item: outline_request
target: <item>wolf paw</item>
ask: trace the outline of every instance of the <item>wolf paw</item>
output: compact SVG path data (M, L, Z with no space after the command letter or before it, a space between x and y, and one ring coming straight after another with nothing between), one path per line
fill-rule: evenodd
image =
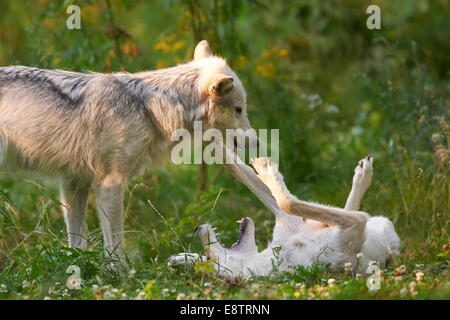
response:
M353 185L353 187L362 192L365 192L370 185L372 177L373 163L373 159L370 155L360 160L354 170Z
M168 259L168 266L181 265L192 264L198 261L204 261L207 259L206 258L196 253L179 253L179 254L172 256Z
M263 157L261 158L257 158L251 159L252 164L256 173L261 180L265 183L267 184L267 182L273 180L279 173L278 169L278 165L270 160L269 158Z

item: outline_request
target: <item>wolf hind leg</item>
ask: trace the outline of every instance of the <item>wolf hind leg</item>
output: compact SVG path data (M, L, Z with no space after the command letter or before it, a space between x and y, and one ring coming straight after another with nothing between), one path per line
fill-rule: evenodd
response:
M67 179L61 183L60 190L61 200L63 212L66 224L69 241L69 246L72 248L76 248L87 249L87 231L88 231L86 219L87 200L90 188L88 184L81 183L77 180L71 179Z
M344 209L350 211L355 210L359 210L361 200L370 185L373 173L372 172L373 163L373 159L370 155L360 160L354 170L353 182L352 183L352 188L346 202Z
M329 225L337 226L337 239L346 258L354 257L361 249L364 236L364 232L367 221L370 217L367 213L359 211L352 211L304 201L298 199L290 193L285 184L282 176L278 169L277 165L273 163L267 158L259 158L252 161L260 179L268 186L281 209L290 214L301 216L305 218L320 221Z
M298 199L290 193L285 184L282 176L276 164L271 162L269 158L258 158L252 160L253 165L258 174L258 176L267 186L271 191L281 209L290 214L300 216L309 219L320 221L324 223L341 227L341 229L358 227L362 232L369 215L366 213L358 211L348 211L344 209L332 207L315 203L303 201Z

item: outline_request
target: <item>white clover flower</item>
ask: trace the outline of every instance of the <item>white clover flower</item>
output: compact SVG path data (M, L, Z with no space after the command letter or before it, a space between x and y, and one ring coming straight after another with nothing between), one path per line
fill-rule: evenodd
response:
M48 292L49 295L53 295L58 293L57 292L54 288L55 287L49 287Z
M103 297L106 299L111 299L115 297L115 295L113 294L111 290L107 290L103 293Z
M186 294L182 293L179 293L177 296L177 300L181 300L185 298L186 298Z
M330 287L334 287L335 285L336 280L333 278L329 278L327 282L328 282L328 286Z
M136 271L135 269L131 269L128 273L129 280L130 279L134 279L135 275L136 275Z
M23 280L22 284L23 288L28 288L32 285L31 284L29 281L25 280Z
M404 278L401 276L397 276L393 279L396 281L397 281L397 282L402 280Z
M7 293L8 291L8 289L6 285L5 284L1 284L0 287L0 293Z
M99 286L97 284L93 284L92 287L92 288L94 291L98 290Z
M368 289L369 293L374 293L378 291L378 289L375 285L375 287L369 287Z
M48 296L46 296L42 299L45 300L50 300L52 299Z
M406 269L406 266L404 265L402 265L398 268L402 269Z
M80 281L81 279L75 277L71 277L68 281L67 286L71 289L80 289L81 287L81 283Z
M421 282L423 278L424 274L424 273L420 271L416 273L416 280L419 282Z
M301 288L302 283L296 283L295 286L297 289Z
M413 281L409 283L410 293L413 295L417 295L417 290L416 292L415 288L417 284L417 283Z
M346 272L349 271L353 270L352 269L352 263L350 262L346 262L344 266Z
M137 296L136 299L137 300L145 300L146 295L144 291L140 291Z
M206 283L205 281L204 286L207 287L211 286L211 283L207 282Z
M406 288L402 288L400 291L400 295L405 296L408 292Z
M361 252L356 255L356 256L358 260L362 259L364 257L363 252L362 254Z
M126 293L122 293L121 297L124 299L128 298L127 297L127 294Z
M327 112L330 113L339 113L339 111L340 111L338 107L334 105L329 105L327 108Z

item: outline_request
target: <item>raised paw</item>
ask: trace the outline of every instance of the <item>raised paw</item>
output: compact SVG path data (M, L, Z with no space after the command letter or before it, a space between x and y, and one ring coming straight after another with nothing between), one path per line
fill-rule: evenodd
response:
M257 158L251 159L252 164L256 173L261 180L265 183L266 183L275 178L278 173L278 165L270 160L271 159L264 157L260 157L262 158Z
M354 170L353 184L353 188L355 188L359 191L361 192L365 192L370 185L372 177L373 163L373 159L370 155L360 160Z
M196 253L179 253L179 254L171 256L168 260L168 266L181 265L192 264L198 261L204 261L207 259L206 258Z

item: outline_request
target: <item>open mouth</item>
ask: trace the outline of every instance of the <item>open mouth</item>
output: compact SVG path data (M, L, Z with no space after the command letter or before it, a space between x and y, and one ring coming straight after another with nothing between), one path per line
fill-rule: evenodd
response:
M202 227L203 226L199 226L194 229L195 233L198 233L204 245L211 245L215 243L219 244L222 248L226 248L219 238L219 233L215 233L216 228L212 228L208 225L209 230L207 229L203 229L208 232L202 232ZM239 231L239 236L237 240L229 249L235 249L239 246L243 239L245 233L249 224L250 220L249 218L243 218L242 220L236 221L240 224Z
M238 246L241 242L244 234L248 225L248 221L249 222L247 218L245 218L237 222L241 223L240 224L239 231L239 235L238 240L229 248L232 249Z

